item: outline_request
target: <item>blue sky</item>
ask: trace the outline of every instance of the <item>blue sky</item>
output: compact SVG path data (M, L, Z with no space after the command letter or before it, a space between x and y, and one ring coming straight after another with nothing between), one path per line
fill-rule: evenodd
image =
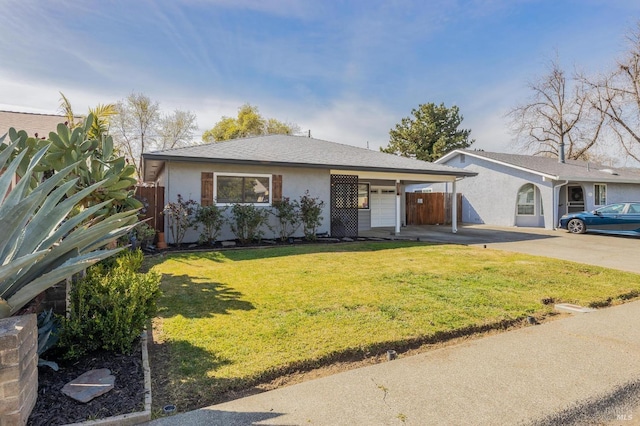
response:
M112 0L108 1L26 0L1 0L0 13L0 109L33 112L56 113L61 90L79 113L99 103L115 102L133 92L141 92L158 101L165 112L180 109L196 112L201 132L211 127L224 115L233 117L244 102L258 106L263 115L297 123L318 138L376 149L388 143L388 130L422 103L458 105L478 149L514 152L504 113L528 97L527 83L544 73L547 62L557 56L568 72L575 67L590 73L605 71L612 66L625 48L624 34L640 19L640 3L636 0L466 0L381 1L283 0Z

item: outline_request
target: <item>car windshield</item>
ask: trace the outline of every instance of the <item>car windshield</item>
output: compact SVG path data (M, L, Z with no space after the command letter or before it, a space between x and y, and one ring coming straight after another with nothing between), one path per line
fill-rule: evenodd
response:
M596 210L596 212L600 213L601 214L621 214L624 209L625 205L624 203L620 203L618 204L614 204L602 207L602 208Z

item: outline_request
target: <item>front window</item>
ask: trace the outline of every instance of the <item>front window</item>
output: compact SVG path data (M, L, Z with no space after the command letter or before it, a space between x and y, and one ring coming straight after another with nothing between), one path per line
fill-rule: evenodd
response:
M369 209L369 192L370 187L369 183L358 183L358 209Z
M594 201L595 205L603 205L607 204L606 199L606 185L604 184L595 184L594 187Z
M260 204L270 204L270 199L271 175L266 175L221 174L216 175L215 194L215 199L218 204L247 203Z
M518 193L517 202L517 215L535 215L535 189L533 184L527 184L523 185Z

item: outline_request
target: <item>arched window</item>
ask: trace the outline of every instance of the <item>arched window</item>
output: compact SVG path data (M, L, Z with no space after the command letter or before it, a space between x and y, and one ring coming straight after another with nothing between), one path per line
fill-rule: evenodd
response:
M533 184L524 184L520 189L518 193L517 202L517 215L526 215L530 216L535 214L535 188Z

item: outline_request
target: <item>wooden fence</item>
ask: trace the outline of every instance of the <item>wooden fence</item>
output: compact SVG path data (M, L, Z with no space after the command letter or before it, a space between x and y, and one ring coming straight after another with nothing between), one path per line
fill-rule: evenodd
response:
M451 224L451 200L452 198L450 193L406 193L406 207L407 225L424 225L447 224ZM457 193L457 221L461 223L462 217L462 194Z
M138 186L136 189L136 198L140 200L144 205L145 207L139 215L141 220L152 218L147 223L158 232L164 232L164 219L161 213L164 207L164 187L159 186L153 187L148 187Z

